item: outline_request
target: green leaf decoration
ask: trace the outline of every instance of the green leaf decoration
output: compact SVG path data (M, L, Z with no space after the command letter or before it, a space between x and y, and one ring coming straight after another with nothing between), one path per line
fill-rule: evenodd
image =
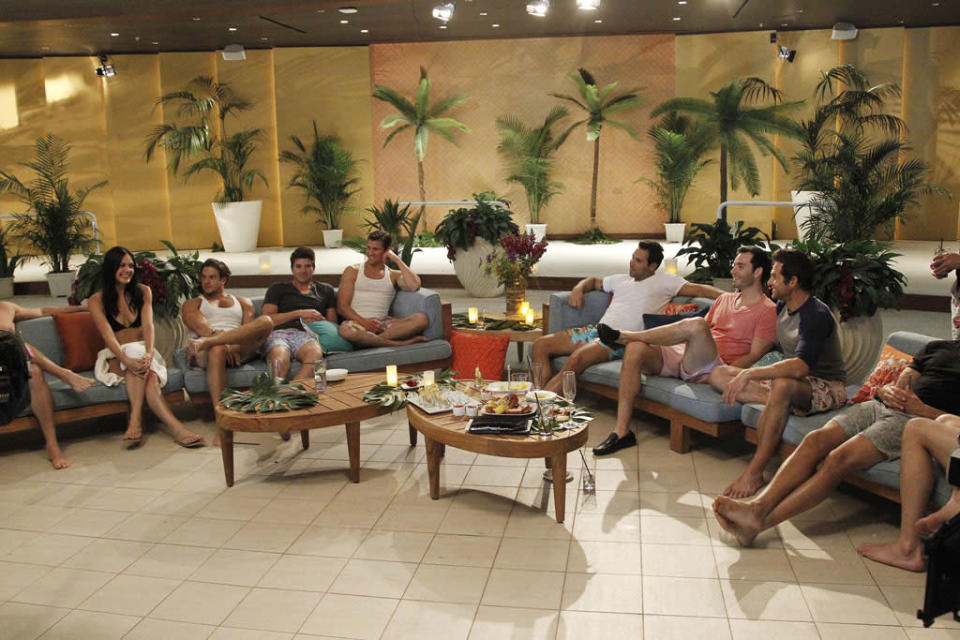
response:
M542 329L542 320L536 321L533 325L527 324L520 320L503 319L505 320L487 320L483 327L486 330L505 330L528 331L538 329ZM461 313L452 314L452 328L477 329L481 328L477 324L468 322L467 314Z
M269 372L264 372L257 375L254 379L250 389L246 391L229 388L225 389L221 395L220 400L223 406L231 410L247 413L263 413L282 412L308 408L316 405L319 399L317 395L306 390L300 386L282 383L278 383Z
M416 393L403 387L404 383L410 380L422 381L422 375L418 374L398 379L398 386L390 386L385 382L378 383L364 393L363 400L369 403L377 403L394 411L404 408L407 403L408 393ZM439 386L450 388L455 388L458 381L452 377L453 371L448 368L437 373L435 377L435 383Z

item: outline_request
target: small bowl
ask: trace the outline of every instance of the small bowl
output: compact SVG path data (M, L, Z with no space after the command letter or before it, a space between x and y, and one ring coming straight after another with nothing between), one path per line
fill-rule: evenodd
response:
M328 382L335 382L344 380L347 376L349 372L347 369L341 368L335 368L333 369L328 369L326 373L326 377Z
M462 404L454 404L452 407L452 415L456 417L461 417L465 415L465 406Z
M531 391L525 395L525 399L529 402L537 403L538 398L541 404L546 403L552 403L558 396L556 393L545 390L538 390L536 391Z
M479 412L479 404L472 403L465 406L466 416L471 417L476 417Z

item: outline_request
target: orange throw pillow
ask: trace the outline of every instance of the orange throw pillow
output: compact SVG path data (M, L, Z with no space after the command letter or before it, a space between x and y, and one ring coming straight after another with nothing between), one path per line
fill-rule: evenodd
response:
M660 312L660 315L679 315L685 313L694 312L698 310L698 306L697 303L667 303Z
M98 352L106 346L93 321L91 313L87 312L59 314L53 315L60 338L64 355L63 367L75 371L87 371L93 369L96 362Z
M913 360L912 356L896 349L889 345L885 345L880 355L876 368L851 400L850 403L860 403L873 399L878 390L884 386L896 382L904 368L908 366Z
M450 342L453 354L453 361L452 365L453 377L457 379L473 379L475 370L479 366L483 378L490 380L500 380L504 368L507 350L509 346L509 337L505 335L501 336L468 333L453 331Z

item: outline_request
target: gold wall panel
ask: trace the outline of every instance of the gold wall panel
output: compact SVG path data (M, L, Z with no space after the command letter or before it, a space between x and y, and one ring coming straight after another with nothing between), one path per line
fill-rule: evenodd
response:
M345 235L358 235L361 231L360 221L367 216L363 210L374 203L374 176L371 117L370 55L368 47L326 47L322 48L285 48L274 50L278 139L280 150L294 149L289 137L296 134L308 147L313 137L312 122L316 119L320 135L336 135L358 161L359 192L351 200L355 210L346 212L341 222ZM322 243L322 226L313 214L300 213L304 203L302 191L286 188L293 172L291 165L284 163L279 165L279 190L282 207L283 238L286 244L292 246L297 244L318 245Z
M228 135L245 128L257 128L261 130L256 149L247 167L260 169L266 177L268 185L264 185L262 181L256 181L251 191L245 195L245 200L263 200L258 241L258 246L274 246L284 244L280 220L277 138L273 50L253 50L246 52L246 61L224 61L219 54L215 55L220 82L226 82L240 96L252 102L251 108L238 114L236 118L229 117L225 124Z
M0 167L12 173L22 180L29 180L30 171L16 164L32 159L35 139L45 134L46 120L46 105L44 85L43 63L41 59L25 59L21 60L0 60L0 87L12 88L17 113L6 116L11 121L17 121L15 126L0 128ZM23 213L25 208L14 197L7 195L0 195L0 214Z
M639 141L612 127L604 128L601 139L597 218L600 228L613 233L657 233L662 231L662 218L650 189L636 182L638 177L652 174L651 145L644 134L650 124L649 109L674 93L674 35L637 35L626 36L388 44L371 46L371 81L394 88L411 99L418 83L420 66L427 68L432 82L431 101L457 93L467 94L470 100L448 114L470 127L472 133L460 136L459 148L432 134L424 163L427 200L468 200L472 193L491 188L511 199L521 224L530 220L521 186L508 184L503 161L496 150L499 139L494 122L499 115L514 114L529 124L539 124L553 106L561 103L547 93L576 94L576 86L566 77L580 66L589 69L601 85L618 80L620 90L641 87L650 104L619 116L642 135ZM542 212L551 233L571 234L586 231L589 225L589 199L593 149L581 127L557 153L555 179L566 187ZM385 103L374 100L372 121L377 201L387 197L403 200L418 200L417 173L412 134L399 134L385 149L382 145L389 132L379 128L379 121L393 110ZM441 206L427 209L427 228L433 228L450 208ZM573 107L569 123L580 117Z
M180 176L168 175L169 224L174 245L180 248L209 248L219 237L211 206L220 188L219 178L208 171L192 176L187 182ZM190 80L199 75L215 77L217 52L159 53L161 94L182 90ZM158 106L157 110L166 123L176 122L174 108ZM154 156L150 166L165 167L167 161L163 152ZM144 123L140 128L144 136L149 132L148 116L144 113ZM158 236L156 246L160 246Z
M116 214L115 227L111 241L107 245L120 243L133 250L155 249L159 246L159 240L170 240L174 238L171 226L168 192L168 176L162 162L154 160L147 164L144 157L144 142L148 130L162 123L162 110L153 108L156 98L161 94L159 57L155 55L115 55L110 58L117 71L117 75L104 81L104 93L107 133L106 143L112 192Z

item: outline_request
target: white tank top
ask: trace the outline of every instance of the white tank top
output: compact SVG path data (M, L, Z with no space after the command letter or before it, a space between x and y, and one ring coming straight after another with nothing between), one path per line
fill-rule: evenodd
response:
M351 306L361 317L367 318L382 319L388 317L390 307L395 295L395 289L387 267L383 267L383 277L378 279L372 279L365 276L363 263L355 266L358 270Z
M243 313L241 305L235 296L227 294L233 301L233 305L229 307L220 307L219 305L210 303L205 297L201 296L200 311L202 315L206 318L208 324L212 330L228 331L240 327L242 323L242 317Z

